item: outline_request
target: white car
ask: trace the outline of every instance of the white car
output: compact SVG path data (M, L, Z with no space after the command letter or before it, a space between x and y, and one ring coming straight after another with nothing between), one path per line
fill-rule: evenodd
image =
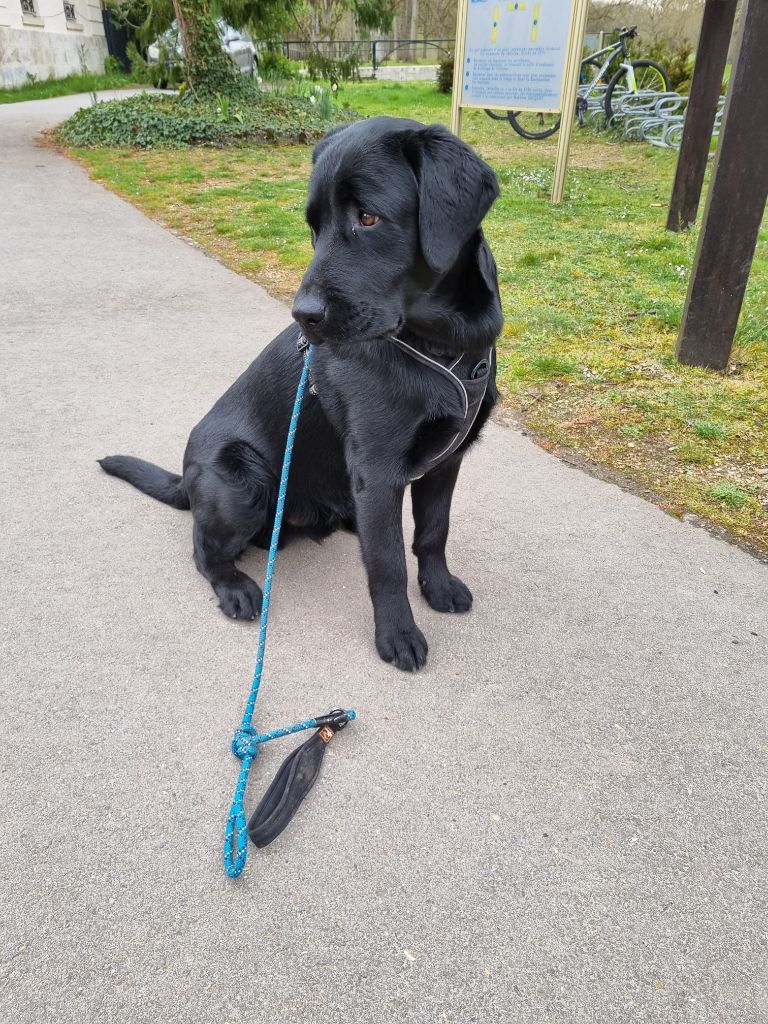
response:
M242 73L256 75L258 68L258 60L255 47L248 33L235 29L221 21L216 22L223 52L227 52ZM161 48L165 50L174 64L183 60L183 50L177 23L174 21L167 31L156 39L147 49L147 60L151 65L159 62Z
M256 74L258 63L254 44L247 32L236 30L228 26L220 27L220 34L222 41L222 48L230 55L234 62L243 73Z

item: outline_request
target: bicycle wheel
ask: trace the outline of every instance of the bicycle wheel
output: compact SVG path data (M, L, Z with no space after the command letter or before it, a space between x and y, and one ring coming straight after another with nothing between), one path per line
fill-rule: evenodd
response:
M670 88L669 80L666 72L661 66L650 60L639 60L632 63L637 91L647 91L668 92ZM620 100L629 91L626 80L627 68L621 66L611 80L606 91L605 104L606 124L610 126L612 118L619 108Z
M524 138L534 140L540 140L550 137L558 130L560 123L560 114L556 112L552 113L529 111L509 111L508 116L509 123L518 134Z
M500 111L498 112L484 107L484 112L491 118L495 120L503 121L507 120L507 111Z

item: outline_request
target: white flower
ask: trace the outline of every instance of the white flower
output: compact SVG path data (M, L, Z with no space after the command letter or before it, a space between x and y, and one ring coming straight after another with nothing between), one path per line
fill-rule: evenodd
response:
M316 97L313 95L312 94L309 98L310 103L315 104L316 104Z
M332 87L332 91L335 92L338 90L338 85L335 83L333 83Z

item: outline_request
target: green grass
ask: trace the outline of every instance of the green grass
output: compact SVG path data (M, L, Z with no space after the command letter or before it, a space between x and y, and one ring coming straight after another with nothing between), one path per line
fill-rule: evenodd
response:
M768 235L761 232L729 371L723 374L677 365L673 352L697 236L668 233L663 228L676 154L575 131L565 203L555 207L548 201L556 139L529 143L479 112L464 113L463 136L496 168L502 191L484 226L497 260L506 322L499 344L499 378L505 401L536 432L545 448L566 447L620 471L656 493L661 505L676 514L693 512L768 550ZM290 297L312 255L303 212L311 161L308 147L251 145L224 150L194 149L171 153L98 149L77 153L93 174L162 222L199 242L235 269L263 283L278 296ZM367 82L343 87L339 98L364 116L383 113L448 123L451 102L430 83Z
M728 429L725 424L715 421L700 420L693 423L693 427L697 435L702 438L711 439L722 440L726 438L728 434Z
M136 85L135 81L125 74L87 74L71 75L64 78L34 81L15 87L0 88L0 104L50 98L65 95L123 88L132 85Z
M722 502L733 508L741 508L748 504L749 500L749 494L730 483L721 483L710 488L709 493L715 500Z

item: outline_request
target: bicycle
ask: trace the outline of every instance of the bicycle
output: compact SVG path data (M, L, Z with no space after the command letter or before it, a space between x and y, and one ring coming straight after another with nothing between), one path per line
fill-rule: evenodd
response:
M628 41L637 37L637 27L621 28L617 41L585 57L581 63L580 81L575 113L581 127L584 126L589 96L605 87L604 105L606 124L610 124L621 97L627 93L650 91L668 92L670 88L669 78L664 68L653 61L646 59L631 61ZM523 138L537 140L548 138L558 130L561 120L561 114L532 111L505 111L501 113L485 108L486 115L496 120L508 120L512 128ZM617 57L622 57L619 67L606 83L606 73ZM606 60L600 60L606 54Z

